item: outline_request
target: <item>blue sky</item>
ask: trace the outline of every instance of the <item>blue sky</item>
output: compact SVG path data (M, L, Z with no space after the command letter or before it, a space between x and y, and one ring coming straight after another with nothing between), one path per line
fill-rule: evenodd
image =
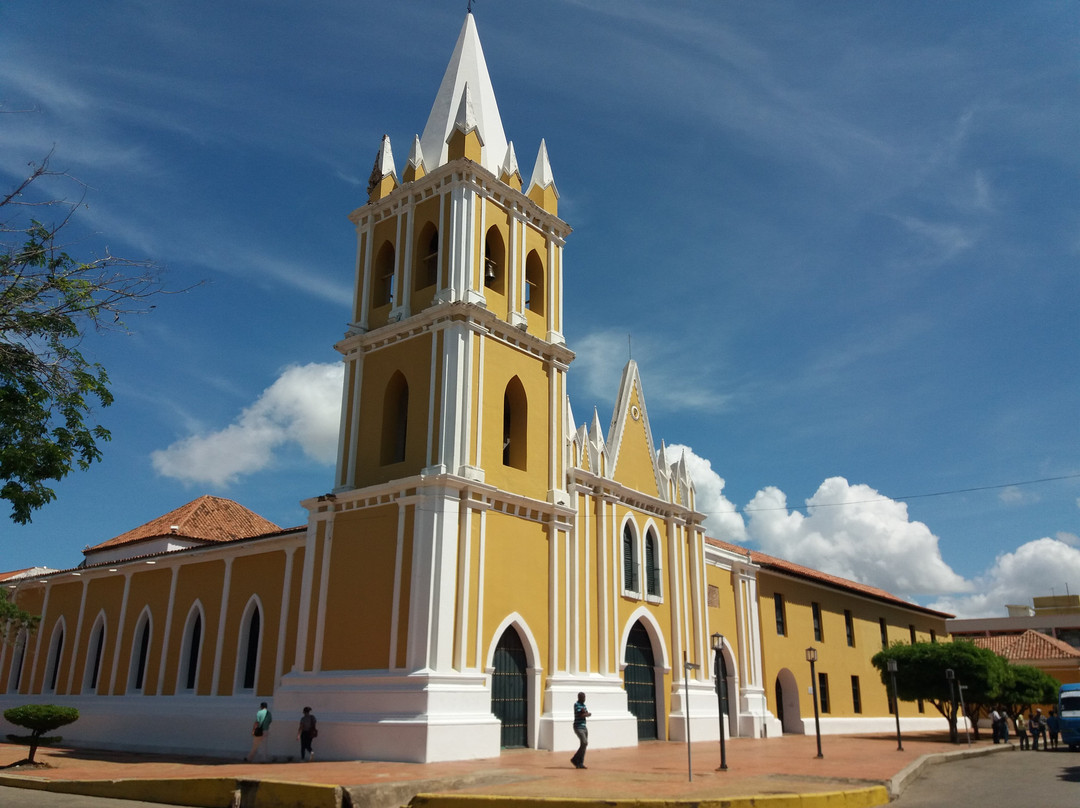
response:
M526 172L545 138L570 235L565 254L565 337L578 355L569 376L576 419L608 422L628 350L639 364L655 438L692 452L700 502L714 534L964 614L1001 614L1005 603L1080 587L1080 12L1076 2L701 2L476 0L474 11L504 125ZM161 262L173 290L204 282L131 322L131 335L88 336L84 347L111 375L117 402L100 416L113 435L102 462L56 486L59 498L23 526L0 520L0 569L78 564L82 551L207 492L232 498L285 527L306 521L298 500L330 489L338 400L336 342L348 321L355 239L346 214L360 205L382 133L390 134L399 170L424 124L464 17L465 2L66 3L11 0L0 7L0 110L0 181L8 188L44 155L89 187L71 237L75 254L113 253Z

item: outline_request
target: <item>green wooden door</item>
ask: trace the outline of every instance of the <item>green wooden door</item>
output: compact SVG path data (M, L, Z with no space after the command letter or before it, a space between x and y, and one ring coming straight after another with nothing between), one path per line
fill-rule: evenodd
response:
M627 694L629 710L637 719L638 739L658 739L657 727L655 689L655 666L650 637L640 621L631 628L627 644L624 677L624 683Z
M527 662L525 650L516 630L511 627L504 632L495 650L492 683L492 712L501 721L501 744L502 748L527 747L527 698L526 675Z

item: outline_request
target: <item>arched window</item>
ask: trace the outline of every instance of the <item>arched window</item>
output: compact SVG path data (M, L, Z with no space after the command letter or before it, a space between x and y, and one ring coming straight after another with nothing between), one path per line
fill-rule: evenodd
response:
M393 303L394 299L395 267L395 251L392 243L386 240L380 248L374 265L373 282L373 305L377 307Z
M100 614L95 622L90 634L90 640L84 673L83 693L93 694L97 692L102 657L104 652L105 636L105 621L104 614Z
M25 628L17 633L12 653L11 666L9 670L8 685L8 693L17 693L19 688L25 656L25 652L28 641L28 632Z
M424 226L416 243L416 260L414 266L413 289L417 290L434 285L438 282L439 268L439 233L435 225L429 222Z
M151 626L150 615L148 611L144 611L140 617L133 637L133 641L128 689L131 692L142 692L145 684L151 637Z
M497 227L493 226L487 232L485 240L484 257L484 286L500 294L505 294L504 286L505 280L505 246L501 235Z
M242 624L240 653L238 657L240 677L238 684L240 689L247 690L254 690L257 683L258 666L261 648L261 616L257 603L253 600L249 605L246 617Z
M187 620L183 637L181 665L181 678L178 689L194 691L197 686L199 665L201 654L202 630L202 618L201 611L196 603L192 608Z
M624 591L638 593L638 554L636 536L630 522L628 520L623 529L623 567Z
M380 459L382 466L404 461L406 456L409 398L408 382L400 371L396 371L388 383L384 397L383 410L382 446Z
M527 469L527 400L523 385L516 375L508 384L504 393L503 434L503 464L523 470Z
M648 596L660 597L659 552L658 541L651 527L646 534L645 547L645 558L646 592Z
M533 250L528 255L526 261L525 284L525 305L527 309L538 314L544 314L545 297L544 272L543 264L537 252Z
M44 684L44 691L50 693L55 693L63 653L65 626L62 617L54 628L49 647L46 668L46 676Z

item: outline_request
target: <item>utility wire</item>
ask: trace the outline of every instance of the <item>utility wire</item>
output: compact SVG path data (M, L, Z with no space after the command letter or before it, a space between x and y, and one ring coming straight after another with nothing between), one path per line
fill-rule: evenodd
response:
M830 507L839 507L857 504L867 504L876 502L905 500L943 496L1000 489L1080 478L1080 473L1000 484L907 495L891 497L883 496L873 499L840 502L807 504L807 509ZM753 508L736 506L735 511L720 511L714 513L752 512L759 511L790 510L788 506L765 507Z

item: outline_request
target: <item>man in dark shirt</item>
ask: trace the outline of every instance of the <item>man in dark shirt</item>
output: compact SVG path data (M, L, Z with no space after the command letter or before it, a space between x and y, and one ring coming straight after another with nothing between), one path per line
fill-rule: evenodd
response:
M573 729L580 742L579 748L571 760L574 766L579 769L586 769L584 763L586 750L588 745L588 732L586 726L586 720L591 714L587 709L585 704L586 698L584 692L579 692L577 701L574 706Z

